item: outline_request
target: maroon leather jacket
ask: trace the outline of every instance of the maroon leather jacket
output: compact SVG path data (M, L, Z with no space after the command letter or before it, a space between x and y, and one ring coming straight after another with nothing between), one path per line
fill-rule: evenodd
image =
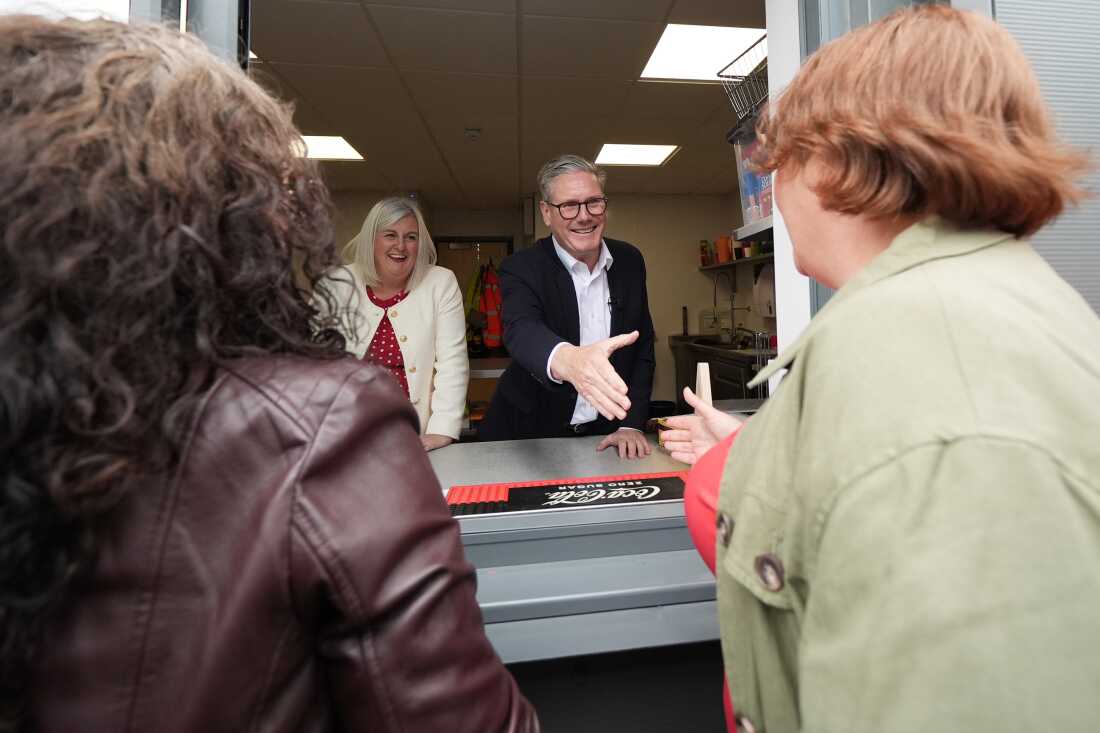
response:
M417 436L415 413L387 375L355 361L322 362L282 358L242 363L223 373L202 403L176 476L132 495L108 518L95 573L75 589L67 609L52 623L32 685L33 728L42 731L470 731L538 731L537 717L486 639L476 599L474 568L464 559L459 534Z

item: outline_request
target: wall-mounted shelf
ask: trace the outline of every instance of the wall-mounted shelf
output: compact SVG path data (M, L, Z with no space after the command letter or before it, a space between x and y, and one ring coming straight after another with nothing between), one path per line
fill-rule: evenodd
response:
M763 264L773 261L773 253L768 253L754 256L747 258L732 260L729 262L698 267L700 271L706 273L729 270L734 269L739 266L749 264Z
M734 233L734 238L739 241L746 239L765 231L772 229L773 223L772 217L770 215L759 220L736 229Z

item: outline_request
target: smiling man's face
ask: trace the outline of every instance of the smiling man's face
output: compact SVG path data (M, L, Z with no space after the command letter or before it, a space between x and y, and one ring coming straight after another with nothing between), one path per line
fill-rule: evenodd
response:
M559 245L575 258L593 267L598 259L606 220L606 211L597 215L590 214L583 202L602 197L603 191L595 174L583 171L576 171L557 176L549 182L550 202L540 202L540 209L545 225L550 229ZM560 205L566 203L581 203L576 218L566 219L561 216L560 210L548 204Z

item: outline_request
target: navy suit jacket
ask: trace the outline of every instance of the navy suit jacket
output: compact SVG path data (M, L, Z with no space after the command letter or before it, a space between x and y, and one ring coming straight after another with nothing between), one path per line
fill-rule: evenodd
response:
M562 341L578 345L580 328L576 291L570 274L558 257L550 237L537 241L533 247L514 254L503 261L499 271L503 302L502 315L505 344L513 360L500 379L489 411L478 432L482 440L534 438L561 435L571 420L578 392L569 383L557 384L548 378L546 368L550 352ZM625 419L610 425L642 429L647 418L655 366L653 326L648 306L645 261L637 248L625 242L604 238L614 262L608 271L612 336L638 330L640 338L610 355L611 364L627 385L631 406Z

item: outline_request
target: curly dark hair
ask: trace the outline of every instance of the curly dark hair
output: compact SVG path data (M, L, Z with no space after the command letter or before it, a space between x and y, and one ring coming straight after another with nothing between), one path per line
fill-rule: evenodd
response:
M325 270L336 264L328 196L313 164L295 153L301 142L288 110L236 68L216 58L193 38L159 26L0 16L0 455L0 728L17 729L26 679L47 614L69 599L74 581L94 563L97 523L110 521L109 511L141 486L164 478L180 461L181 445L197 404L221 365L243 357L286 354L322 359L342 357L345 344L326 314L338 311L330 302L319 309L310 292Z

